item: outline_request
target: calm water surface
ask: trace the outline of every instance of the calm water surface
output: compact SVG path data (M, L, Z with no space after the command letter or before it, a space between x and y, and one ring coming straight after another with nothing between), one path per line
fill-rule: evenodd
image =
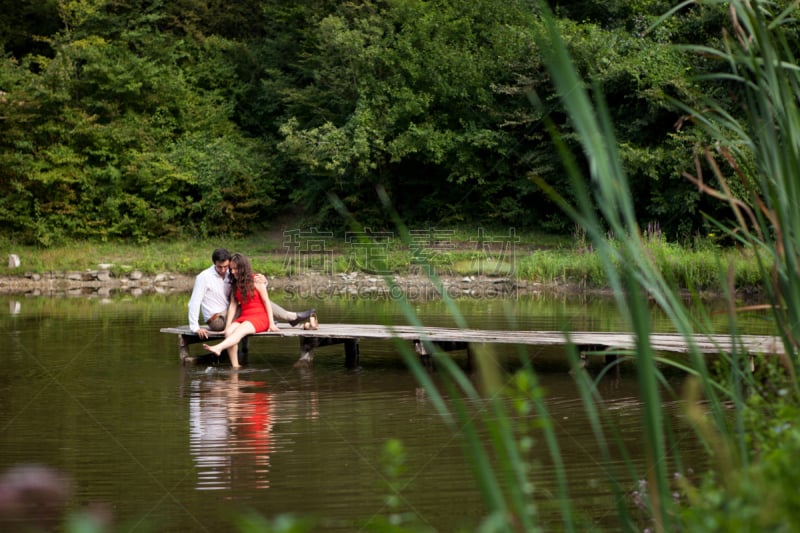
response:
M317 531L354 531L373 516L387 514L381 457L385 441L399 437L407 449L404 508L441 532L476 527L485 511L461 447L460 435L447 428L401 361L392 343L361 341L361 370L345 370L342 346L318 348L313 369L293 369L299 350L296 339L251 341L250 365L235 373L225 366L180 366L175 336L158 332L161 327L184 324L188 294L131 296L122 294L106 298L27 296L0 296L4 368L0 376L0 470L19 464L45 464L56 468L72 477L77 491L71 505L108 504L121 531L231 531L234 514L250 508L267 517L288 513L317 517ZM607 529L615 529L614 507L589 427L560 349L526 348L522 354L533 362L547 391L547 405L556 424L570 480L570 491L585 519ZM465 300L458 304L470 327L505 329L545 329L616 330L622 326L609 300L536 297L502 300ZM624 368L621 375L603 380L601 390L636 462L641 432L634 372ZM317 307L322 322L406 322L399 307L391 301L333 299L323 302L281 302L292 308ZM533 449L537 502L549 529L559 529L554 475L543 443ZM428 325L455 325L442 302L415 303L416 311ZM497 355L511 371L518 363L520 352L509 346ZM679 404L666 403L664 412L679 417ZM665 330L667 324L653 311L653 320ZM461 363L463 352L452 354ZM685 439L691 457L691 438Z

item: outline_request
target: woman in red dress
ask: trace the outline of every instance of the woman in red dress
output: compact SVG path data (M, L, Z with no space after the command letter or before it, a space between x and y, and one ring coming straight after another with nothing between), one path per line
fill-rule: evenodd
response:
M241 254L236 253L231 256L230 264L231 292L234 296L230 301L226 316L225 339L216 345L203 344L203 348L218 356L227 348L232 367L238 368L238 344L242 338L251 334L266 331L276 332L280 331L274 323L273 315L267 290L267 283L255 283L253 270L248 259ZM237 316L237 311L241 306L241 313Z

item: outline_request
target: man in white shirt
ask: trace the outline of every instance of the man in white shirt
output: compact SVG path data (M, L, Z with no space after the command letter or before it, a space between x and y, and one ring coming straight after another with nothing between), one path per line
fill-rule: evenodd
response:
M224 330L231 288L228 270L231 254L227 249L215 249L212 255L213 265L199 274L196 278L192 294L188 305L189 315L189 328L202 339L208 339L208 331L220 331ZM274 320L288 322L292 327L307 320L315 311L314 309L298 312L288 311L271 301ZM258 273L255 278L255 283L266 283L266 278ZM207 328L199 326L199 317L201 312Z

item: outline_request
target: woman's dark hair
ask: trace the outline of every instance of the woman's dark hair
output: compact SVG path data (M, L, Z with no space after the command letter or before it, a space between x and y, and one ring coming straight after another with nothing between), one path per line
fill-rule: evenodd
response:
M240 304L247 302L252 298L255 292L253 277L253 271L249 261L243 254L235 253L231 256L230 261L236 268L236 274L231 276L231 292L237 299Z

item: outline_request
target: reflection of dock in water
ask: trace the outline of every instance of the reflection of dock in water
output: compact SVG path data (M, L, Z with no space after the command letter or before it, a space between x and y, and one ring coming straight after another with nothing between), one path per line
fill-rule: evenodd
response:
M469 350L471 344L507 344L549 346L561 346L573 344L583 351L628 351L636 349L637 339L634 334L622 332L572 332L550 331L488 330L435 327L388 326L369 324L320 324L318 330L307 330L281 325L281 331L273 333L265 332L251 335L260 338L277 338L296 337L300 339L301 356L298 363L311 363L314 348L336 344L345 344L345 365L350 368L358 366L360 340L374 340L401 339L414 343L415 349L422 357L427 356L426 342L437 346L444 351ZM659 352L688 353L693 350L706 354L730 353L737 351L752 354L783 354L784 350L779 336L745 335L735 336L720 334L697 334L688 339L677 333L652 333L649 338L652 349ZM162 328L160 332L177 334L179 339L179 355L182 362L192 362L196 359L189 355L189 345L202 341L186 326L169 328ZM210 337L222 337L222 332L210 332Z

